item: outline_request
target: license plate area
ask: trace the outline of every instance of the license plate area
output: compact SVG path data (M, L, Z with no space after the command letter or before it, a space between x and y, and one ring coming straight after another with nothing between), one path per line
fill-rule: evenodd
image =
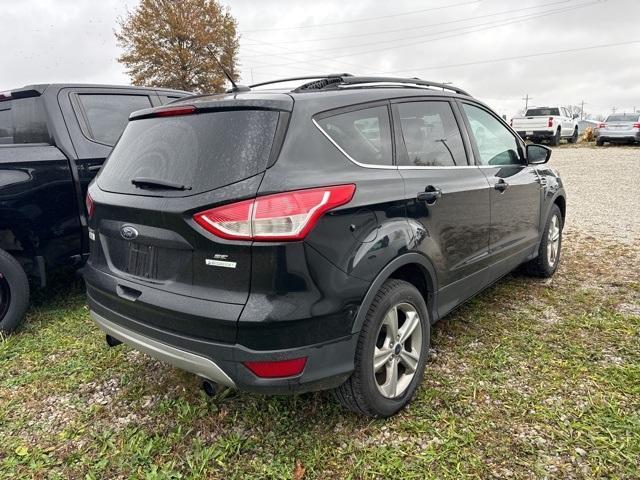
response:
M125 272L135 276L151 279L157 279L157 248L151 245L128 242L128 255Z

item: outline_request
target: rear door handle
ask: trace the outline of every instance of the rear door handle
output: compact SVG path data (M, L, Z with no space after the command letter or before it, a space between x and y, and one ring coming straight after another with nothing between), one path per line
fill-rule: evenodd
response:
M495 190L500 191L498 192L503 193L509 186L509 184L502 179L500 179L494 186Z
M425 191L417 193L417 200L426 202L427 204L432 205L442 196L442 191L438 188L431 185L426 187Z

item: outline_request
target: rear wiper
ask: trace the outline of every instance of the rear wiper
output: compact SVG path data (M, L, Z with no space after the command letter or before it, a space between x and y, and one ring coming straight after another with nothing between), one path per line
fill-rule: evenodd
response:
M168 181L141 177L138 177L131 180L131 183L135 186L139 188L163 189L184 191L185 190L190 190L193 188L182 185Z

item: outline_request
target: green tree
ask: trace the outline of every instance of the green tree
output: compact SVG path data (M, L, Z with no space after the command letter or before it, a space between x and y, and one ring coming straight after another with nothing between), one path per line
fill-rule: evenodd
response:
M142 0L137 8L118 20L119 29L114 32L119 46L125 51L117 60L125 66L133 84L180 89L199 92L212 92L222 90L227 80L214 57L216 57L235 80L237 79L237 55L239 47L236 19L215 0Z

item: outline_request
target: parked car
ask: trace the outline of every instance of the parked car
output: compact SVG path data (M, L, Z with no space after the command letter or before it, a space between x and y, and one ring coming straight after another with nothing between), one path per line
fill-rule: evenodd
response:
M431 324L521 264L533 275L552 276L558 267L566 205L561 179L546 164L552 151L546 146L528 145L493 111L460 89L420 80L340 75L318 79L293 89L238 89L230 94L193 97L134 114L108 161L88 190L91 254L84 271L91 317L106 332L109 345L123 343L203 377L208 392L214 383L264 393L286 393L332 388L341 405L363 414L389 417L408 403L422 379L429 349Z
M613 114L608 116L604 123L600 123L596 131L596 145L603 146L605 142L616 143L631 143L640 142L640 113L624 113L622 114Z
M511 120L511 126L523 139L537 142L548 139L551 145L558 145L561 139L565 139L570 143L576 143L578 138L578 114L571 114L565 107L557 106L551 107L539 107L531 108L527 110L524 117L516 117Z
M9 333L18 326L28 305L30 283L45 287L50 272L63 266L80 265L89 253L84 200L88 184L99 169L123 130L131 111L160 105L187 93L172 90L93 85L50 84L35 85L0 93L0 332Z

